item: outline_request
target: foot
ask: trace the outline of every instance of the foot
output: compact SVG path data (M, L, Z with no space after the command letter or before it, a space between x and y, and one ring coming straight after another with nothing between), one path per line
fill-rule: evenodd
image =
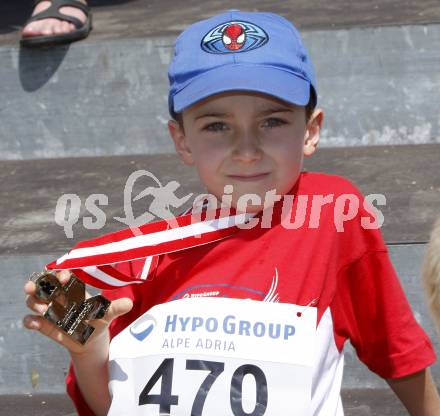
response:
M25 26L22 32L23 37L44 36L59 35L69 33L76 29L73 24L65 21L54 18L48 18L32 22ZM85 23L87 16L80 9L73 7L63 7L59 9L61 13L78 18L81 22ZM32 16L33 16L47 9L51 5L51 1L43 1L35 6ZM80 0L82 3L87 4L86 0Z

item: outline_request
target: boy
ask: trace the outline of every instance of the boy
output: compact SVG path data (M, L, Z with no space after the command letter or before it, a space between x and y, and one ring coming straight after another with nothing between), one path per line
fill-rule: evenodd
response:
M438 330L440 330L440 218L438 218L434 225L431 235L423 267L423 280L429 305L435 321Z
M96 322L96 334L85 347L79 347L38 316L25 317L25 326L37 329L69 348L73 365L68 378L68 390L81 415L166 415L300 415L341 416L343 412L339 394L342 380L343 345L349 338L363 363L387 380L412 415L434 416L440 414L440 402L427 367L436 360L430 342L413 317L387 255L387 250L368 206L357 189L345 179L325 174L301 173L304 155L312 156L318 144L324 113L316 108L317 92L311 62L295 28L285 19L273 14L231 11L193 25L177 38L175 55L169 69L170 88L169 109L174 120L169 121L169 131L182 162L194 166L208 192L240 212L253 213L252 222L219 241L185 250L164 253L149 273L154 278L142 285L131 285L104 295L114 300L106 319ZM118 265L125 275L138 276L144 265L140 259ZM34 285L27 283L28 305L39 314L45 309L34 297ZM58 276L63 283L70 273L63 271ZM354 213L345 213L346 202Z

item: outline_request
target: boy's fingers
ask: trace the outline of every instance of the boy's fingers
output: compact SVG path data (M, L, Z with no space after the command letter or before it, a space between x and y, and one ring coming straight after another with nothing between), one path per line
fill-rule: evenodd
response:
M40 322L42 318L38 316L30 315L26 315L23 319L23 326L28 329L33 330L39 330L41 325L41 322Z
M26 304L29 309L38 314L43 314L47 311L48 307L48 305L44 303L40 302L33 296L32 295L28 295L26 299Z
M62 285L66 284L69 280L71 276L71 272L68 270L62 270L55 273L58 279Z
M24 286L24 290L25 294L30 295L31 295L35 294L36 286L34 282L32 281L27 281Z
M59 281L62 285L66 284L69 280L72 273L68 270L61 270L63 271L56 272L55 275ZM31 295L35 294L36 288L35 282L31 280L30 280L26 282L24 286L24 290L25 294L30 295Z
M114 319L119 316L123 315L129 312L132 308L133 307L133 303L131 299L127 298L121 298L112 301L110 306L103 320L108 324Z
M56 326L44 318L40 316L30 315L24 316L23 323L24 327L31 330L37 330L47 336L54 337L50 336L55 333L57 330Z
M64 346L70 350L74 350L80 348L69 336L59 329L53 324L44 318L40 316L30 315L24 316L23 323L24 327L31 330L36 330L60 344Z

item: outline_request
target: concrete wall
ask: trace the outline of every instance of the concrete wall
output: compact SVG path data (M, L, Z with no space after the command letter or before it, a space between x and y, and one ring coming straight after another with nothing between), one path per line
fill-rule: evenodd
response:
M61 347L43 337L38 333L28 331L22 328L22 318L27 312L24 303L24 295L21 288L31 272L41 270L43 266L54 258L55 256L6 256L0 257L0 267L3 287L0 291L0 395L9 394L42 393L60 393L64 391L64 378L68 363L68 356ZM402 245L400 246L389 246L391 259L396 268L413 309L417 320L424 327L435 342L436 349L440 352L439 338L435 335L433 326L427 311L420 285L420 266L424 253L425 245ZM344 387L349 388L373 388L382 387L386 384L362 365L356 357L351 347L347 343L346 354L346 365ZM31 383L32 370L39 374L40 378L37 387L33 389ZM438 384L440 384L440 367L437 363L433 368L433 372Z
M174 38L151 38L100 41L96 43L81 43L46 51L20 50L14 47L0 47L0 159L20 159L121 154L164 153L173 150L166 131L168 82L166 72L171 57ZM440 58L440 25L429 25L304 32L303 36L317 69L320 104L326 111L326 125L322 141L322 146L340 146L440 142L440 118L438 110L438 92L440 88L440 73L438 65Z

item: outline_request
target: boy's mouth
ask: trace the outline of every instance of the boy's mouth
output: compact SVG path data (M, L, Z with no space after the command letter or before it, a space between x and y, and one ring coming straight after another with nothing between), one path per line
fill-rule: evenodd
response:
M262 179L269 175L269 172L262 172L264 173L246 174L228 175L228 177L234 180L243 181L257 181Z

